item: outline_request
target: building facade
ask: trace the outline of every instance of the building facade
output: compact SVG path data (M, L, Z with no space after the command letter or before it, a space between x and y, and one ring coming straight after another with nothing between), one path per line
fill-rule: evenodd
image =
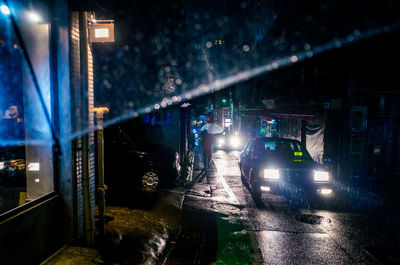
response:
M95 228L95 149L94 118L93 57L87 40L89 21L87 12L77 11L70 7L68 1L29 1L19 0L8 4L2 3L0 18L0 77L0 264L37 264L67 243L94 244Z

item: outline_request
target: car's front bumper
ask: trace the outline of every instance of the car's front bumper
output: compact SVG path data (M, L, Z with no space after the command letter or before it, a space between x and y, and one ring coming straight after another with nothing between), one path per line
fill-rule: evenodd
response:
M260 179L257 184L255 188L259 189L262 193L293 193L306 192L310 194L314 194L319 196L328 198L334 196L334 189L332 183L328 182L309 182L301 184L288 182L283 180L276 180Z

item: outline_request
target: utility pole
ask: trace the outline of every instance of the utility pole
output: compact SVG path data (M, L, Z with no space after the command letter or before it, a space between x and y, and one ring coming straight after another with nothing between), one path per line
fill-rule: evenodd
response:
M98 107L93 109L96 114L96 128L97 126L96 134L97 150L96 148L97 164L97 197L99 208L99 224L98 231L100 236L104 236L105 232L105 196L106 188L104 180L104 145L103 122L103 114L109 112L109 109L106 107Z

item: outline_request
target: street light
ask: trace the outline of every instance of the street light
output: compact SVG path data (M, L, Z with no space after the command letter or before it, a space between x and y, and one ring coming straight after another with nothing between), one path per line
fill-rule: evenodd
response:
M33 11L27 11L27 17L31 22L36 23L40 22L42 19L41 17L37 12Z
M7 5L3 4L2 4L0 8L1 12L5 15L10 15L11 12L10 11Z

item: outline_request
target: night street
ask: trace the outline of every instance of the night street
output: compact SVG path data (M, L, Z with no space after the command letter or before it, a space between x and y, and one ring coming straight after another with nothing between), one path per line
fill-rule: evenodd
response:
M186 195L183 208L183 230L171 252L165 264L244 264L395 264L399 262L399 256L393 255L388 248L385 252L377 252L375 247L388 246L397 237L390 231L398 231L399 223L384 215L378 216L371 213L359 213L355 212L308 209L283 196L268 194L263 195L262 202L256 205L248 190L242 183L239 170L237 165L239 152L235 151L231 152L217 151L213 158L217 170L211 171L208 183L206 177L199 176L196 182ZM313 214L323 217L320 224L311 224L299 221L300 217Z
M295 0L134 0L0 0L0 265L38 264L42 265L151 264L163 265L328 264L400 264L400 37L400 2L392 0Z

